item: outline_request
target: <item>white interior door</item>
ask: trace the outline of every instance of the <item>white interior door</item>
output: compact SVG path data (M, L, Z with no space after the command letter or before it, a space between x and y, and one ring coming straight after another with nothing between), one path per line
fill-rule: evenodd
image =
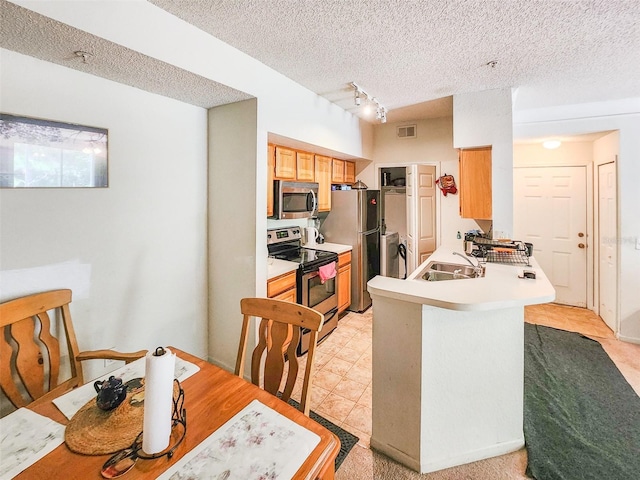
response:
M417 165L415 178L416 186L416 193L415 197L417 225L416 224L417 256L417 263L418 265L425 261L431 253L435 252L436 246L436 179L436 170L435 166L425 165Z
M599 276L598 280L599 296L599 315L612 330L616 332L617 278L616 272L617 256L616 246L617 230L616 185L616 167L614 162L598 166L598 238Z
M534 247L534 256L555 288L557 303L582 307L587 307L587 291L586 182L586 167L526 167L514 169L514 238L532 243Z
M406 218L407 236L406 253L407 275L414 271L417 266L416 259L416 239L417 235L416 228L416 211L414 199L415 195L414 186L416 173L415 169L415 165L406 167Z

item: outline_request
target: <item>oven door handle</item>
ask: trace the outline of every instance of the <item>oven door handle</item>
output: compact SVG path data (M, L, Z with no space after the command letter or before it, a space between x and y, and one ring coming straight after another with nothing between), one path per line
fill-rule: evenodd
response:
M338 313L338 309L336 307L329 312L326 313L328 314L325 314L323 325L328 322ZM330 313L330 316L326 316L329 315Z
M323 325L323 326L330 321L338 314L338 308L334 308L325 314ZM303 334L311 331L310 329L303 327L301 327L301 331ZM323 331L321 329L319 332Z

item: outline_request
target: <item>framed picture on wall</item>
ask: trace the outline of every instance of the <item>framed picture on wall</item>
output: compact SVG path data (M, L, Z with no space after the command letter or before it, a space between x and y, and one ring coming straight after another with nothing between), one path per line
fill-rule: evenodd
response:
M108 129L92 127L0 113L0 188L91 188L108 186Z

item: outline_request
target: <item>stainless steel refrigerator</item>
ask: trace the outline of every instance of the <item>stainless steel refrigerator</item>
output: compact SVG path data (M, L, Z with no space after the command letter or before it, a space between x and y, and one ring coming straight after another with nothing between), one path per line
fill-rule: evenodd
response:
M352 257L351 303L348 309L352 311L361 312L368 308L372 302L366 286L367 282L380 273L380 190L340 190L332 191L331 210L324 221L320 229L326 241L353 246Z

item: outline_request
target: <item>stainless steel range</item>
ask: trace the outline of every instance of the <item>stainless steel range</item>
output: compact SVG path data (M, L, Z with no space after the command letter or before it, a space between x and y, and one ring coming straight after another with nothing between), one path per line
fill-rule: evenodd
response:
M296 276L297 303L311 308L325 315L324 325L319 333L319 342L336 328L338 322L337 307L337 277L328 279L323 283L320 278L319 267L338 261L338 257L336 253L301 247L302 232L300 227L271 228L267 232L267 243L269 256L280 259L299 263ZM309 330L303 329L297 353L302 356L308 349L309 343Z

